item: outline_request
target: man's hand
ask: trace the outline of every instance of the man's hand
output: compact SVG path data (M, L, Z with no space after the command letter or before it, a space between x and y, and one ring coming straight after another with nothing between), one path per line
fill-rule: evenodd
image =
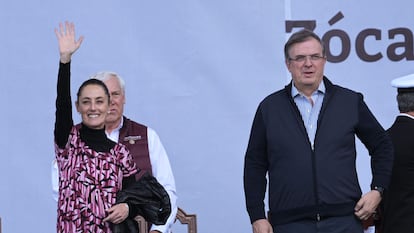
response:
M252 225L253 229L253 233L273 233L273 231L272 227L267 219L260 219L255 221L254 221Z
M363 220L367 220L370 216L374 214L381 200L381 196L379 192L375 190L371 190L371 191L363 195L356 205L354 211L355 209L355 214L359 219Z
M65 22L65 26L61 23L59 23L59 29L54 28L55 33L58 40L60 57L60 61L63 63L67 63L70 62L72 54L79 48L83 40L83 36L82 36L77 40L76 41L75 34L75 27L73 23Z
M108 221L114 223L114 224L118 224L124 221L128 216L129 212L129 208L127 204L125 203L121 203L113 206L109 209L107 210L108 216L103 220L104 222Z

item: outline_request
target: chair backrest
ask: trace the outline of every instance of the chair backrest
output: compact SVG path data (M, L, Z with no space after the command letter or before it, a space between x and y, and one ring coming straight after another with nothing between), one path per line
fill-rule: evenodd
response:
M175 222L179 221L182 225L187 225L187 229L188 233L197 233L196 215L194 214L188 214L182 209L178 207L177 213L176 217ZM141 216L137 216L135 219L138 223L139 229L139 233L148 233L149 231L149 225L147 221Z
M139 215L135 217L135 221L139 222L138 223L138 225L139 233L149 233L149 229L148 222L141 216Z
M187 225L188 233L197 233L196 215L194 214L188 214L183 210L180 208L178 208L176 219L177 220L182 224L186 224Z

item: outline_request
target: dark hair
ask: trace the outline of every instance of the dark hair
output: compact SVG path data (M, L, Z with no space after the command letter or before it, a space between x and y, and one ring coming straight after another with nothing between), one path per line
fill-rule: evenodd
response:
M322 49L322 55L325 56L325 50L324 45L322 41L319 36L312 31L307 29L303 29L299 31L294 33L293 33L285 44L284 49L285 59L288 60L289 58L289 51L290 49L294 44L303 42L308 40L312 38L316 39L321 45Z
M414 111L414 93L412 92L400 92L402 93L398 93L397 98L398 108L401 113L405 113L409 112Z
M89 85L97 85L102 87L105 93L105 94L108 98L108 102L109 102L110 96L109 91L107 87L104 83L103 81L93 78L92 78L83 82L79 88L77 94L77 99L79 100L80 95L82 91L84 88L85 87Z

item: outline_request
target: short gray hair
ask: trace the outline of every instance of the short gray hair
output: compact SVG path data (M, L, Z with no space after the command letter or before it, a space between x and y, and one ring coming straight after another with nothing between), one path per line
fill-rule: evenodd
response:
M123 93L125 93L125 82L122 78L121 76L114 72L108 71L101 71L91 76L90 78L94 78L100 80L104 82L108 80L113 77L117 80L120 86Z

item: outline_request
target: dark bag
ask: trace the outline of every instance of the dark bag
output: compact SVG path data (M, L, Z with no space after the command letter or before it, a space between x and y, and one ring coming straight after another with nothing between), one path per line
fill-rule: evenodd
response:
M117 193L117 197L116 204L123 203L127 203L133 208L132 212L142 216L147 221L154 224L159 225L165 224L171 212L171 206L168 194L164 188L152 175L145 173L139 180L129 187L122 190ZM139 232L137 222L132 218L127 218L125 221L119 224L113 224L112 231L114 233L135 233Z

